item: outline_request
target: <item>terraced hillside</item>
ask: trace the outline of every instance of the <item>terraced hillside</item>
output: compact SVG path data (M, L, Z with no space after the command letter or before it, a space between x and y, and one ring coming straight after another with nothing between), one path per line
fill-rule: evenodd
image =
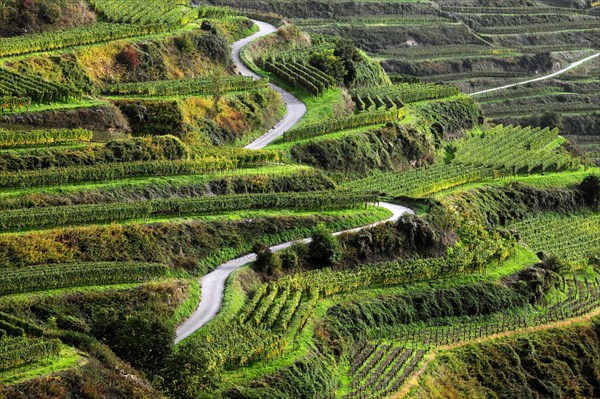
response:
M438 397L595 397L598 390L596 318L600 304L598 272L600 183L595 162L596 58L536 83L469 95L535 77L592 55L597 44L597 6L585 3L510 1L500 7L490 4L413 1L375 2L288 2L253 0L240 4L191 5L180 0L94 0L64 3L57 0L7 0L0 7L0 42L0 398L337 398ZM537 115L540 101L552 113Z
M433 1L417 1L381 2L363 1L351 3L343 1L325 2L315 1L297 2L290 6L286 2L257 0L243 3L245 9L279 13L312 34L335 35L352 39L360 48L379 61L390 77L398 82L409 82L417 78L425 82L444 83L458 86L464 93L478 93L487 89L525 81L532 77L551 74L577 61L599 53L598 30L600 22L600 12L597 5L584 1L520 1L502 2L437 0ZM597 162L597 152L594 145L598 144L597 113L598 109L597 94L599 60L595 58L575 69L548 82L537 83L474 96L481 103L485 116L493 119L496 123L559 127L580 150L587 153L591 162ZM219 0L214 3L236 6L233 2Z

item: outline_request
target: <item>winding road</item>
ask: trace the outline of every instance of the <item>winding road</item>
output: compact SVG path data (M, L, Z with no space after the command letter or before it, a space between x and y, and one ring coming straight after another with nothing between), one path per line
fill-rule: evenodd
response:
M200 303L193 315L179 326L176 331L176 344L195 332L215 317L220 309L222 304L225 286L226 281L230 274L242 266L257 259L256 254L252 253L229 261L221 265L201 279L201 298ZM393 215L389 218L379 222L353 229L334 233L334 235L339 235L346 232L353 232L384 223L397 220L405 213L413 214L414 213L411 209L395 204L381 202L377 205L391 211ZM272 252L280 251L291 246L296 243L309 243L311 239L307 238L301 240L288 242L270 247Z
M195 332L215 317L222 306L226 280L235 270L256 259L256 254L251 253L223 263L214 270L201 278L201 297L199 306L193 314L177 328L175 343L180 342ZM276 85L270 84L272 88L281 94L287 107L287 112L283 119L271 130L250 144L245 148L254 149L261 149L282 135L296 124L306 114L306 106L292 94ZM252 72L242 61L240 55L242 48L256 39L277 31L274 26L264 22L253 20L260 30L255 34L235 42L232 46L232 57L240 73L245 76L251 76L258 80L259 76ZM415 214L412 210L402 206L389 203L380 203L377 205L392 212L392 216L386 220L353 229L337 232L333 235L337 235L347 232L355 232L365 228L372 227L386 222L398 220L404 213ZM310 237L302 240L288 242L270 247L272 252L280 251L300 242L306 243L311 242Z
M180 342L195 332L215 317L220 309L222 304L226 280L230 274L242 266L257 259L255 254L247 254L247 255L231 260L221 265L201 279L201 298L199 306L191 316L177 328L175 343ZM292 94L278 86L270 83L271 87L282 95L287 108L286 114L282 120L268 132L245 147L249 149L261 149L282 135L296 124L306 114L306 106ZM242 48L253 41L276 31L274 26L261 21L253 20L260 30L256 33L232 44L232 57L240 73L257 79L260 77L242 63L240 55ZM397 220L405 213L414 214L411 209L398 205L382 202L377 205L390 210L393 215L388 219L369 225L335 233L337 235L347 232L353 232L384 223ZM470 94L475 95L552 78L568 71L599 56L599 53L572 64L564 69L542 77L496 88L486 90ZM271 251L276 252L289 247L297 242L310 243L310 237L306 239L285 243L270 247Z
M287 110L286 114L282 120L268 132L256 140L244 147L250 149L261 149L282 135L294 126L303 117L306 112L306 106L298 99L294 95L278 86L270 83L269 86L281 94L284 100ZM273 25L257 20L252 21L259 27L259 31L255 34L235 42L232 46L232 57L241 75L248 76L258 79L261 78L249 69L241 60L240 52L246 45L259 38L275 32L277 29Z

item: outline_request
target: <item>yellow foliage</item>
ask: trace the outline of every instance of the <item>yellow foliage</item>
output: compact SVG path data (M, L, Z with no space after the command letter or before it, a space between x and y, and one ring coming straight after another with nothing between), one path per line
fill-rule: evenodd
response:
M124 67L119 65L116 61L116 57L124 46L124 42L112 42L112 43L96 46L90 46L76 52L75 55L78 61L91 79L96 83L104 81L111 81L116 82L120 81L119 77L124 71Z

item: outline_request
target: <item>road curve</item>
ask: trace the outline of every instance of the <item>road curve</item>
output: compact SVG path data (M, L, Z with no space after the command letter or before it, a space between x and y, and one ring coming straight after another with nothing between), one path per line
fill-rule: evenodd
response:
M231 260L221 265L201 279L201 298L199 306L189 319L184 322L177 328L175 343L180 342L195 332L215 317L220 309L222 304L226 280L231 273L242 266L256 259L256 254L247 254L247 255ZM376 226L383 223L398 220L404 213L415 214L411 209L395 204L380 202L377 205L391 211L393 215L388 219L365 226L357 228L334 233L334 235L339 235L346 232L355 232L365 228ZM287 248L296 243L307 243L311 241L310 237L305 239L288 242L270 247L271 251L276 252Z
M306 106L298 99L294 95L278 86L271 83L269 86L282 95L287 109L286 115L271 130L256 140L244 147L250 149L261 149L282 135L291 128L303 117L306 112ZM232 57L240 73L245 76L250 76L258 80L259 76L250 70L241 60L240 53L243 47L256 39L267 35L276 31L276 27L270 24L260 21L252 20L259 28L258 32L250 36L233 43L232 48Z
M595 58L600 57L600 53L598 53L573 63L566 67L556 72L540 77L521 82L516 83L494 88L481 91L469 94L472 96L500 90L508 88L526 84L540 81L549 79L558 76L567 72L570 70L575 68L586 62L590 61Z

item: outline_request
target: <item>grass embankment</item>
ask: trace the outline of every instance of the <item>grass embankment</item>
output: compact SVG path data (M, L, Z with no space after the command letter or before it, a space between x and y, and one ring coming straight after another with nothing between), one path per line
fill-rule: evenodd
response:
M26 381L36 377L68 369L76 366L80 366L87 362L86 357L83 353L71 347L62 344L58 358L51 357L8 370L0 372L0 384L16 384L20 382Z

